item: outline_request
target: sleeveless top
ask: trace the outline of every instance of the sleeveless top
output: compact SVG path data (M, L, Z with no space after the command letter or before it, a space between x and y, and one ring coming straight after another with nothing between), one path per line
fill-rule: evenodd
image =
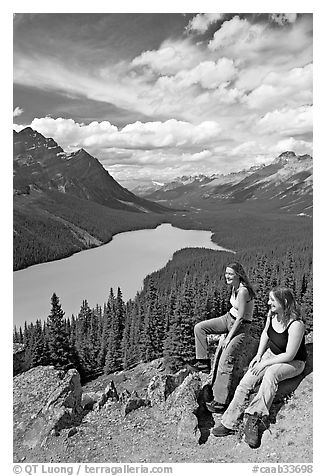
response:
M229 313L233 316L231 317L237 318L238 316L239 298L239 294L235 295L235 291L233 287L232 292L230 299L230 302L232 307L229 311ZM246 304L245 313L242 318L247 321L251 321L252 320L254 305L254 299L249 298L249 299ZM246 287L241 283L240 282L239 288L242 287Z
M272 320L271 318L267 333L269 340L269 347L272 352L277 355L286 351L286 347L288 342L288 330L291 324L296 321L292 321L284 331L280 333L275 331L272 326ZM305 345L305 336L303 336L297 353L293 359L294 360L306 361L307 357L307 353Z

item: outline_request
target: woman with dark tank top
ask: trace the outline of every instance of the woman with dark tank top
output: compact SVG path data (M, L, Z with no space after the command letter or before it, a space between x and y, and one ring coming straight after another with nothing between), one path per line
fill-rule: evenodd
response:
M238 385L233 398L221 421L220 425L212 430L213 436L220 437L235 433L240 418L244 411L244 425L245 441L253 448L257 448L260 444L263 427L267 428L269 411L280 381L300 375L304 370L307 357L304 334L305 330L303 319L300 315L298 307L291 290L287 288L277 287L270 292L268 303L270 307L267 317L265 327L262 333L257 353L249 365L248 370ZM247 402L249 395L260 381L259 391L247 407Z

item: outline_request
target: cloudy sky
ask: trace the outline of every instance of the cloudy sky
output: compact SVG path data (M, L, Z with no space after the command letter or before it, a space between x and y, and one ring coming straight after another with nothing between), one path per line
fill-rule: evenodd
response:
M285 150L292 150L299 154L312 153L312 14L266 14L216 13L198 14L138 13L128 14L72 13L20 14L14 15L14 80L13 121L16 132L28 125L48 137L52 137L67 151L83 148L99 159L115 179L126 185L133 179L166 181L179 175L227 173L271 160Z

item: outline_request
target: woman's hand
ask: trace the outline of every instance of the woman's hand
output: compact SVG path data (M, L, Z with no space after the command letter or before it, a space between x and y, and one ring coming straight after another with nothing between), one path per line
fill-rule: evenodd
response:
M260 355L256 355L249 364L249 367L247 368L251 369L253 366L261 361L261 357Z
M257 376L268 364L268 362L266 361L261 362L260 360L260 362L256 362L251 369L250 369L253 374Z

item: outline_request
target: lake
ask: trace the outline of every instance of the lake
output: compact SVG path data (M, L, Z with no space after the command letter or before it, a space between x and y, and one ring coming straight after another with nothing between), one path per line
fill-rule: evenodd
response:
M86 298L91 308L98 304L102 306L107 301L111 286L116 294L118 285L122 292L124 301L135 297L136 293L142 289L143 281L147 275L165 266L175 251L189 247L200 247L223 251L229 251L211 242L211 231L189 230L184 230L174 227L170 224L163 224L154 229L150 229L127 232L118 234L113 237L112 241L99 247L77 253L67 258L51 262L35 265L25 269L14 272L13 285L14 301L13 305L14 323L17 327L23 326L25 321L33 322L37 319L46 319L50 312L51 304L51 297L54 291L59 298L66 317L78 314L83 300Z

